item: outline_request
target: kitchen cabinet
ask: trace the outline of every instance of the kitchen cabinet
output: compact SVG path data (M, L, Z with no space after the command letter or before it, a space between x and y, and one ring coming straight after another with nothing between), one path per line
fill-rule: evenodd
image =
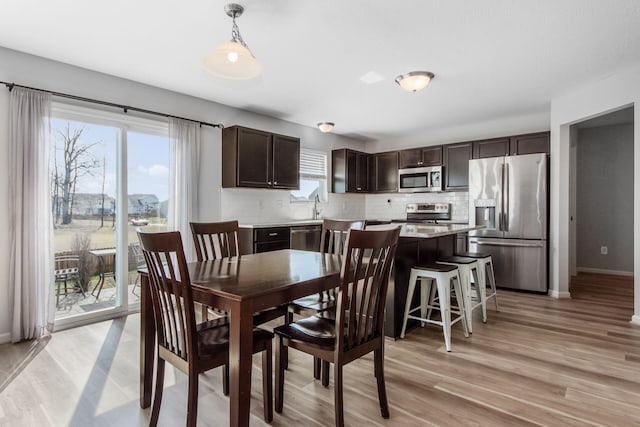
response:
M549 131L529 134L519 135L510 137L510 155L520 155L536 153L549 153L550 135Z
M472 143L473 147L473 159L506 156L510 154L510 137L503 137L501 138L497 138L475 141Z
M468 179L469 161L472 157L472 142L465 142L463 143L449 144L443 146L444 158L445 191L468 191Z
M368 160L369 154L348 149L332 150L332 192L336 193L363 192L368 192Z
M239 232L239 241L242 254L247 254L264 252L290 248L290 227L283 227L251 228L240 227Z
M442 163L442 146L435 146L411 149L403 150L399 151L399 168L404 168L428 166L440 166Z
M370 183L369 188L370 192L398 192L398 152L396 151L391 152L377 153L369 156L370 163L369 168Z
M300 142L299 138L275 134L253 129L235 126L222 129L222 184L224 188L233 187L270 188L277 189L299 189L299 158Z

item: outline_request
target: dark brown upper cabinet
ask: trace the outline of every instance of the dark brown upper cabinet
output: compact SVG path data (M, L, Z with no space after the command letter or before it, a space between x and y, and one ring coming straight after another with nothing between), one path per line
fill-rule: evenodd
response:
M510 155L520 155L536 153L549 153L550 149L550 132L541 132L529 134L519 135L510 137Z
M468 179L469 161L472 157L472 142L451 144L443 146L444 158L445 191L468 191Z
M300 139L237 126L222 129L222 186L226 188L231 187L271 188L276 189L299 189L299 161Z
M348 149L332 150L332 190L335 193L356 192L368 192L368 154Z
M370 179L369 192L398 192L398 162L399 154L397 151L372 154L369 157L369 173Z
M428 166L438 166L442 164L442 146L430 146L432 147L427 147L403 150L399 151L399 168L404 168Z
M509 137L504 137L500 138L496 138L477 141L473 141L473 159L505 156L509 155L510 139Z

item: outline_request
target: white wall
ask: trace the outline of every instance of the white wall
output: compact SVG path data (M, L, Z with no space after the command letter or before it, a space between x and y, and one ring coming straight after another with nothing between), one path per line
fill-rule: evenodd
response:
M550 243L550 294L556 297L569 297L569 236L570 196L569 192L570 174L570 125L599 115L634 105L634 123L640 123L640 111L638 107L640 100L640 66L636 66L608 76L603 79L569 92L552 100L551 107L551 158ZM640 216L636 214L640 211L640 129L635 125L634 132L634 274L637 278L640 272ZM635 281L633 322L640 324L640 281Z
M633 275L633 251L633 165L633 124L578 128L577 157L576 208L574 219L576 223L576 254L578 271L611 274ZM605 246L609 249L606 255L601 254L601 246Z
M0 80L33 87L147 109L213 123L221 123L227 126L236 124L299 137L303 147L329 152L334 148L351 148L364 151L364 142L332 134L323 134L316 129L248 112L197 98L53 61L25 54L0 47ZM222 218L220 181L221 151L221 131L203 126L203 146L200 182L200 195L199 220L214 220ZM8 260L8 243L5 238L0 244L0 342L9 341ZM6 171L8 154L8 91L0 87L0 169ZM8 198L8 176L0 173L0 235L8 236L8 206L11 202ZM240 190L225 190L232 194L231 199L234 203L254 196L251 192L244 193ZM355 217L364 215L364 196L354 196ZM332 198L338 203L327 210L351 206L349 196ZM274 193L266 189L264 198L272 198ZM344 209L346 213L352 214L348 209Z

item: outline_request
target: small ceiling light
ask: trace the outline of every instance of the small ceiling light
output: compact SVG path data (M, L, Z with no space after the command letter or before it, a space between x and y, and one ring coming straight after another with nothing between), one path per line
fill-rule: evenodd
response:
M215 76L223 78L239 80L244 79L250 79L258 76L262 70L262 66L250 50L243 40L236 22L236 17L241 16L244 10L243 6L232 3L225 6L225 11L228 16L232 18L232 36L231 41L223 43L218 46L209 54L203 59L203 66L206 71Z
M435 76L434 74L428 71L415 71L400 75L396 77L395 82L399 84L404 90L409 91L416 92L425 88Z
M317 125L321 132L326 133L331 132L335 125L334 123L330 122L321 122L317 124Z

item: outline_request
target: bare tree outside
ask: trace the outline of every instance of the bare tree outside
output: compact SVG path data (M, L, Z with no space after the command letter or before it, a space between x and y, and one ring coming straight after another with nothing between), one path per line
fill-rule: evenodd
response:
M53 203L57 221L62 215L62 225L71 224L73 213L73 203L78 179L86 175L93 176L100 163L91 153L91 148L101 142L85 143L80 140L85 127L72 127L69 121L64 128L55 131L56 149L63 149L63 158L59 159L57 155L54 167L53 188ZM61 159L62 163L58 165Z

